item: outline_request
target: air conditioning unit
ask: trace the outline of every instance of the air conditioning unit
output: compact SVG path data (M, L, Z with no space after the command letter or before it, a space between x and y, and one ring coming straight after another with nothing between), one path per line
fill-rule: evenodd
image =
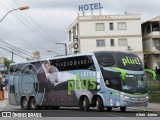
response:
M130 46L127 46L128 51L129 50L132 50L134 48Z
M154 47L158 50L160 50L160 46L156 46Z

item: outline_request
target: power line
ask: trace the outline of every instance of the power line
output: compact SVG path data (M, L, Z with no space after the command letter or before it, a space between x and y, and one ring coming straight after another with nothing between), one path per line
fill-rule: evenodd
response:
M18 56L26 59L27 58L16 53L12 53ZM1 48L11 53L13 52L9 50L0 46L0 48Z
M46 34L47 37L52 41L54 40L52 39L56 40L53 42L57 42L59 41L54 38L53 37L44 30L32 17L31 19L31 15L30 17L25 11L23 11L28 18L41 30L44 34ZM20 6L16 0L13 0L14 4L15 3L19 8Z
M42 34L38 32L40 30L37 29L31 24L18 12L17 12L19 16L18 17L15 15L13 16L17 17L15 18L19 20L17 21L19 21L29 29L34 33L39 36L39 37L44 39L48 41L48 39L46 39L46 37L42 35ZM14 7L7 1L9 0L6 0L6 1L11 8L13 9ZM16 12L16 11L15 10L15 12ZM13 14L13 13L12 12L12 14Z
M13 50L22 54L24 54L30 57L32 57L32 56L24 52L23 49L19 48L8 43L2 39L0 39L0 42L5 46Z
M12 40L17 38L15 37L13 37L7 34L0 32L1 39L2 37L8 39L12 39ZM25 50L21 49L22 50L26 52L27 53L31 54L31 53ZM18 43L12 42L15 44L16 44ZM13 45L11 45L15 47L17 46ZM23 44L18 44L20 45L21 45Z

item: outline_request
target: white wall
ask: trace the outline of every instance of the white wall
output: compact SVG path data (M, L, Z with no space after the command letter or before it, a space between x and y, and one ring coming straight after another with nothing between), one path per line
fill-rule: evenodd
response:
M110 46L110 39L108 38L101 38L99 39L104 39L106 44L106 46L104 47L97 47L96 43L96 39L81 39L80 41L81 53L96 51L101 51L105 50L110 51L131 51L129 52L134 51L132 52L141 51L142 53L142 41L141 37L137 37L133 38L127 38L128 44L129 47L130 45L133 49L132 50L128 50L127 46L119 46L118 43L118 38L111 38L114 39L115 43L115 46L113 47Z
M140 20L135 20L131 21L133 20L128 21L124 20L125 21L98 21L80 22L80 35L81 37L88 36L108 36L123 35L141 35L141 24ZM105 23L105 30L103 31L96 31L95 28L95 24L98 23ZM117 26L118 22L126 22L127 26L127 30L118 30ZM114 30L110 30L109 26L109 22L110 23L112 22L114 25Z

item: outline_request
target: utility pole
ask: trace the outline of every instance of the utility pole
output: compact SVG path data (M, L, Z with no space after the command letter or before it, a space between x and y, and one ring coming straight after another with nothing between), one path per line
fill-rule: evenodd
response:
M65 43L54 43L56 44L63 45L65 48L65 55L67 55L67 44Z
M13 49L12 51L12 63L13 61Z

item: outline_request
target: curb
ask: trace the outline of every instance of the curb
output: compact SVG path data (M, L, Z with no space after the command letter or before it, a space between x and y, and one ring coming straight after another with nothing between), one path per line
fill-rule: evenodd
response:
M139 110L149 112L155 111L154 112L160 113L160 111L156 110L156 111L152 109L153 110L149 109L138 108L134 107L136 108L130 107L126 107L132 110L137 110L138 111Z

